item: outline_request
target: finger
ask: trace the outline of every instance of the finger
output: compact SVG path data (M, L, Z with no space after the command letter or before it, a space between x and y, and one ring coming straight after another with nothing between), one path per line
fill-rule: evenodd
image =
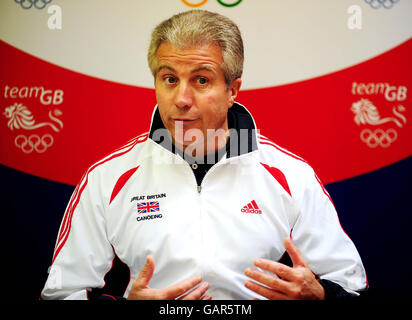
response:
M149 254L146 258L146 262L142 269L141 270L135 282L137 282L139 287L148 287L149 282L152 277L154 272L155 266L154 258L150 255Z
M208 294L207 294L203 296L198 300L212 300L212 296Z
M164 295L165 299L175 299L191 289L197 285L202 281L202 277L196 276L198 277L194 277L186 279L180 282L161 290L162 294Z
M297 247L293 244L292 240L288 237L284 239L284 242L285 248L289 255L293 263L293 265L294 267L299 266L307 266L306 260L304 258Z
M209 284L206 282L204 282L196 288L187 294L179 298L179 300L199 300L205 293L209 288Z
M245 274L256 281L276 290L283 293L287 293L290 289L290 283L279 278L277 278L273 275L268 274L255 269L249 268L245 269Z
M250 289L251 290L258 294L271 300L283 300L287 299L287 296L282 293L278 292L274 289L270 289L254 282L249 280L247 280L244 284L246 288Z
M257 259L254 261L254 265L264 270L269 271L273 273L281 278L285 280L292 281L295 279L295 274L294 269L290 267L278 262L273 261L266 259Z

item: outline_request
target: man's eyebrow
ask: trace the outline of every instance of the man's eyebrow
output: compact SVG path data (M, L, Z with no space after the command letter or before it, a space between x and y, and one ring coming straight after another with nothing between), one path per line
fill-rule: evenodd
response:
M195 73L201 71L208 71L213 73L217 73L216 72L214 69L207 66L200 66L196 68L192 70L191 69L191 73ZM167 69L175 73L176 73L176 70L172 67L168 65L162 65L157 68L157 72L156 73L160 72L163 69Z
M176 73L176 70L170 66L168 65L162 65L157 68L157 72L156 73L160 72L162 69L167 69L171 71Z

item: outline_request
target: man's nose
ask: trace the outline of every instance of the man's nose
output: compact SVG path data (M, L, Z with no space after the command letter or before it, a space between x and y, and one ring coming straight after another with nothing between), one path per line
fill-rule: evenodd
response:
M193 93L191 88L189 84L185 82L181 81L178 86L176 92L175 101L175 105L179 108L189 108L192 106L193 100Z

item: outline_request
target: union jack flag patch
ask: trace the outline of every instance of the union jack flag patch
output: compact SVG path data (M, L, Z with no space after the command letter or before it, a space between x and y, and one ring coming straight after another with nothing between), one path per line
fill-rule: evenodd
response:
M147 213L158 212L160 209L159 202L157 201L154 201L150 202L145 202L137 203L137 210L138 214Z

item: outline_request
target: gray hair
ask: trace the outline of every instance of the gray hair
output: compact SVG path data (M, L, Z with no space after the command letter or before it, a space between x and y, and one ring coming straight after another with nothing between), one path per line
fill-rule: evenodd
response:
M216 44L221 48L223 59L222 68L227 86L234 80L241 77L243 71L244 51L242 38L239 30L236 24L228 18L222 15L203 10L192 10L177 14L159 24L153 31L150 46L148 52L148 61L149 67L154 77L156 76L157 66L157 60L156 53L161 43L167 42L176 47L183 49L198 46Z

